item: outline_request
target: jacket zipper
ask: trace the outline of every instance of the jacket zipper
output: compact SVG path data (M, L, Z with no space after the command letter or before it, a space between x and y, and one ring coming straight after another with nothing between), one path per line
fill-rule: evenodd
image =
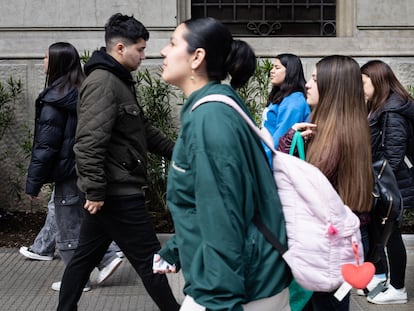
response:
M387 190L387 195L389 199L389 204L386 216L382 218L382 224L383 226L388 219L391 212L392 207L393 203L393 199L389 192ZM385 160L382 165L378 175L378 179L380 179L385 169L385 167L387 164L387 162Z

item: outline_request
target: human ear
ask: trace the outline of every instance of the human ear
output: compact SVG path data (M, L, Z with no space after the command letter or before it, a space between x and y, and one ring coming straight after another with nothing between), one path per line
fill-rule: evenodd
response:
M126 47L122 42L118 42L115 46L114 49L115 53L120 54L118 55L123 55Z
M194 70L199 68L202 63L205 59L205 54L206 56L205 50L202 48L197 48L193 54L193 59L191 65L191 69Z

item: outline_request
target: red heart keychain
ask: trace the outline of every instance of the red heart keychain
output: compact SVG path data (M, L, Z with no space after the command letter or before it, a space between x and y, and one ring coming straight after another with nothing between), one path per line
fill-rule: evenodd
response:
M375 271L375 266L370 262L366 262L359 266L358 244L353 240L352 246L356 261L357 265L351 264L344 264L341 269L342 277L343 275L344 280L348 283L353 287L357 289L364 289L372 279L374 275Z
M364 289L372 279L375 272L375 266L370 262L366 262L361 265L357 266L353 264L344 264L341 269L342 275L345 281L357 289Z

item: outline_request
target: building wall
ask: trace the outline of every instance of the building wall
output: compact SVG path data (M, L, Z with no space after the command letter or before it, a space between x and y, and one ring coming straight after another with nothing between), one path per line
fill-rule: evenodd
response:
M92 1L70 0L14 0L0 2L0 81L4 82L9 76L22 80L24 88L22 96L22 105L17 110L19 123L22 128L24 123L31 124L34 112L34 100L43 87L44 79L42 60L45 51L50 44L57 41L69 41L82 53L87 51L91 52L104 44L104 36L103 27L109 16L117 12L136 16L150 31L150 39L148 43L146 66L158 66L161 62L159 51L168 41L172 31L180 21L190 17L190 0L98 0ZM306 77L310 75L316 61L328 54L344 54L353 56L362 64L368 60L378 58L388 62L405 85L414 85L414 9L413 0L337 0L337 37L321 38L288 37L270 38L245 38L254 48L259 57L270 58L280 53L289 52L301 56L304 64ZM8 165L8 169L12 169L13 164L2 162L0 166Z
M144 23L152 33L147 48L147 65L160 64L159 51L168 42L171 32L180 20L190 17L189 8L190 0L100 0L92 1L70 0L14 0L0 3L0 79L12 73L22 77L27 87L28 99L33 99L42 87L44 78L41 69L42 58L48 45L56 41L68 41L75 45L80 53L96 49L103 45L103 27L109 16L116 12L132 14ZM277 38L246 38L260 57L270 57L283 52L291 52L299 55L312 67L315 60L325 55L334 54L347 54L359 59L382 58L390 63L404 82L409 83L413 80L412 72L414 60L414 9L413 0L337 0L338 36L333 38L305 38L301 37ZM411 70L405 70L401 64L407 64Z

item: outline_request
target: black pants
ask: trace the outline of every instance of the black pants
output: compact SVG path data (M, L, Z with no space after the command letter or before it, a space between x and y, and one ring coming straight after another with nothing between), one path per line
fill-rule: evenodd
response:
M394 288L399 289L403 288L405 285L405 276L407 260L407 255L400 228L396 226L392 232L387 243L386 248L387 253L388 257L388 262L385 254L385 250L380 248L379 252L380 256L380 261L375 263L376 271L377 274L385 273L386 275L388 272L388 266L389 264L390 283Z
M112 240L116 242L139 275L147 291L161 311L178 311L179 306L174 297L165 275L153 274L152 267L153 254L161 248L149 216L144 205L144 197L140 195L127 196L107 197L101 210L96 215L91 215L85 210L86 215L81 227L79 244L72 259L67 266L63 275L57 311L75 311L83 289L93 269L102 258Z
M349 311L350 297L349 293L344 297L342 301L339 301L334 297L335 291L333 292L314 292L308 302L302 310L303 311Z

